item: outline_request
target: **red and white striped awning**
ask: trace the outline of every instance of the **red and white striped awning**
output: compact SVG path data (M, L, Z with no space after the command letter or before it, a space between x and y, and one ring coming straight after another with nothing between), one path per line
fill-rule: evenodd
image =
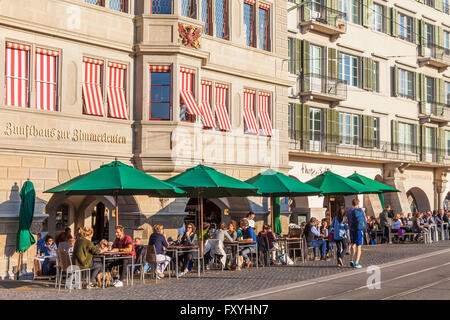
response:
M58 63L57 58L60 52L46 49L36 48L35 71L35 87L36 109L42 110L55 111L57 102L56 95L57 97L57 69Z
M243 99L244 119L247 126L247 128L248 132L257 134L259 129L257 123L253 108L254 106L254 100L256 95L256 91L247 89L244 89Z
M109 116L115 118L128 119L128 113L126 100L125 95L125 77L127 66L122 64L114 63L109 62L108 65L108 89L107 96L109 108Z
M170 70L170 66L168 65L152 65L148 68L150 68L150 72L169 72Z
M244 3L251 4L249 5L254 5L256 2L256 0L244 0Z
M10 106L27 107L28 105L29 63L29 56L30 46L18 44L10 42L6 42L5 62L5 104Z
M211 90L212 82L208 81L203 81L202 79L201 83L202 95L202 101L201 106L202 110L202 119L205 127L210 128L215 128L216 126L212 112L212 110L210 102L210 94Z
M270 93L259 92L259 101L258 106L259 122L260 120L261 127L265 135L270 136L272 136L272 126L269 114Z
M270 5L268 4L262 3L260 2L259 4L259 8L266 10L269 10L270 9Z
M182 101L186 106L188 113L194 115L201 115L201 109L198 104L193 95L192 89L193 75L195 71L190 69L184 68L180 68L181 80L181 89L180 93Z
M215 93L215 107L217 120L219 124L220 129L228 131L231 130L231 125L226 105L226 101L228 93L228 86L223 84L216 84Z
M102 92L101 85L101 77L103 61L101 60L87 58L83 58L83 65L84 71L83 84L82 88L84 101L84 110L85 114L99 116L104 116L104 109Z

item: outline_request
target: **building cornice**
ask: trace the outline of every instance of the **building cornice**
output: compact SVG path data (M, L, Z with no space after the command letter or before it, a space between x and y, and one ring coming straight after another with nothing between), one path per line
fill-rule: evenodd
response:
M358 48L347 44L341 43L339 43L335 44L339 47L340 47L354 51L358 52L359 53L364 53L365 50L363 49Z
M393 5L398 8L406 11L413 14L417 14L417 11L415 11L412 9L407 8L396 3Z
M409 64L409 63L398 60L395 60L395 63L398 64L403 65L401 66L406 66L413 69L417 69L417 66L412 64Z

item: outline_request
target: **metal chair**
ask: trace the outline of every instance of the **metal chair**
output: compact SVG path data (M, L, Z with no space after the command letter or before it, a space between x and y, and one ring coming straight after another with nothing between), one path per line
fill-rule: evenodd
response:
M147 248L145 258L145 262L149 263L151 265L151 269L154 276L156 283L158 279L156 276L157 265L162 262L157 260L157 256L155 246L153 245L148 245ZM168 265L169 280L171 276L170 262ZM143 279L145 279L144 269L141 273L143 277Z
M56 265L57 270L55 286L55 289L58 284L58 291L60 291L61 284L62 280L63 272L66 272L66 288L67 286L67 281L69 278L69 273L73 273L76 279L80 279L81 283L81 276L83 272L87 272L87 283L89 283L90 275L90 269L88 268L85 269L73 268L70 257L68 252L62 249L57 249L56 254L57 252L57 267ZM70 293L74 286L71 284L69 287ZM82 289L79 286L78 289ZM72 278L69 279L72 281Z
M33 271L33 280L51 280L57 276L54 275L42 275L42 267L39 259L38 258L34 258L33 265L34 266Z
M127 265L127 286L129 282L129 278L131 277L131 284L133 287L134 283L134 267L140 267L141 269L140 277L142 282L145 283L144 274L145 257L147 249L143 244L141 250L136 250L136 259L133 258L134 262L133 264L129 265Z

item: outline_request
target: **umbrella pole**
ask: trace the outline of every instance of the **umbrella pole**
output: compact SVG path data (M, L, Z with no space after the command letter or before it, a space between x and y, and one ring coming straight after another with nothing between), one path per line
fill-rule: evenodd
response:
M115 216L116 224L114 225L118 226L119 225L118 214L118 192L115 192Z
M20 273L22 261L22 257L23 253L21 251L19 254L18 261L17 276L17 280L19 280Z
M329 213L328 220L330 226L331 224L331 196L329 196Z
M203 225L203 196L201 191L199 196L200 206L200 212L201 218L200 216L201 222L201 255L203 255L203 242L204 238Z
M274 215L273 204L274 206L273 201L273 197L270 197L270 202L272 203L270 203L271 219L271 227L274 232Z

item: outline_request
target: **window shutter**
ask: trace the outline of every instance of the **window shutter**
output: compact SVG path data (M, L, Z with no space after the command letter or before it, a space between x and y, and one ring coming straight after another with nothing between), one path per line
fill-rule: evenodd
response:
M436 95L437 99L437 108L436 112L438 116L443 116L443 112L444 104L446 103L445 88L445 83L443 79L437 79L437 83L436 90L437 91Z
M371 27L372 25L372 20L373 4L373 0L363 0L363 4L361 8L362 14L362 23L364 26Z
M419 73L414 73L415 83L415 100L418 102L422 101L421 100L421 86L420 82L421 78Z
M425 156L426 138L426 130L425 126L420 125L416 125L417 127L418 141L418 145L420 160L423 161L425 160Z
M444 57L444 45L445 47L444 38L444 32L443 28L439 27L435 27L436 32L435 35L436 38L435 41L438 46L437 48L436 46L436 57L439 59L443 59Z
M329 6L330 4L331 9L335 10L339 10L339 0L328 0Z
M436 160L438 163L442 162L445 157L446 147L446 132L444 129L440 128L438 128L437 131L437 135Z
M392 132L391 143L392 151L398 151L398 121L394 120L392 120L391 123L391 134Z
M420 93L421 91L420 100L420 112L424 114L426 113L426 84L425 77L424 73L419 75L420 79Z
M309 74L310 72L310 60L309 62L310 56L310 42L305 40L302 40L302 49L303 47L302 54L302 71L303 75Z
M422 20L420 19L415 19L415 39L416 45L421 45L421 32L422 34L421 28L421 24Z
M425 56L425 36L426 36L424 32L425 26L425 22L422 20L420 20L420 37L419 41L420 49L420 54L421 56Z
M378 92L378 76L379 68L377 68L377 62L373 60L372 61L372 90Z
M328 48L328 68L327 73L328 71L328 77L336 79L339 76L337 75L338 69L338 63L339 63L337 50L332 48Z
M386 15L387 25L386 23L387 31L386 29L387 34L392 35L392 10L389 8L388 7L386 11Z
M295 39L295 74L299 75L301 71L301 52L302 52L301 48L302 44L302 40L298 39Z
M331 153L335 153L336 152L336 148L339 140L339 123L338 121L339 117L339 112L333 109L327 109L327 125L326 140L327 144L326 151Z
M363 125L363 141L362 145L363 147L372 148L375 146L374 135L374 117L366 115L362 115Z
M310 137L309 139L310 127L310 119L309 115L310 107L304 104L301 105L302 115L302 125L301 129L302 137L302 149L305 150L309 150L309 143Z
M295 140L300 141L301 139L301 129L302 119L302 115L301 110L302 112L301 105L299 104L294 104L295 122Z
M302 6L302 13L303 21L310 21L311 19L310 7L312 4L312 2L308 2L303 5Z
M443 0L434 0L434 8L440 11L444 11L443 8L443 4L444 4Z
M398 35L398 13L396 9L392 7L393 8L389 8L392 10L391 16L391 20L390 20L392 24L391 31L391 35L395 37L399 36Z
M394 66L393 69L393 96L397 97L398 95L398 87L399 75L399 71L397 66Z
M375 62L371 59L366 57L362 57L363 73L363 83L362 88L367 90L371 90L374 91L376 87L376 85L374 82L374 78L375 78L374 74L375 68L376 67Z

